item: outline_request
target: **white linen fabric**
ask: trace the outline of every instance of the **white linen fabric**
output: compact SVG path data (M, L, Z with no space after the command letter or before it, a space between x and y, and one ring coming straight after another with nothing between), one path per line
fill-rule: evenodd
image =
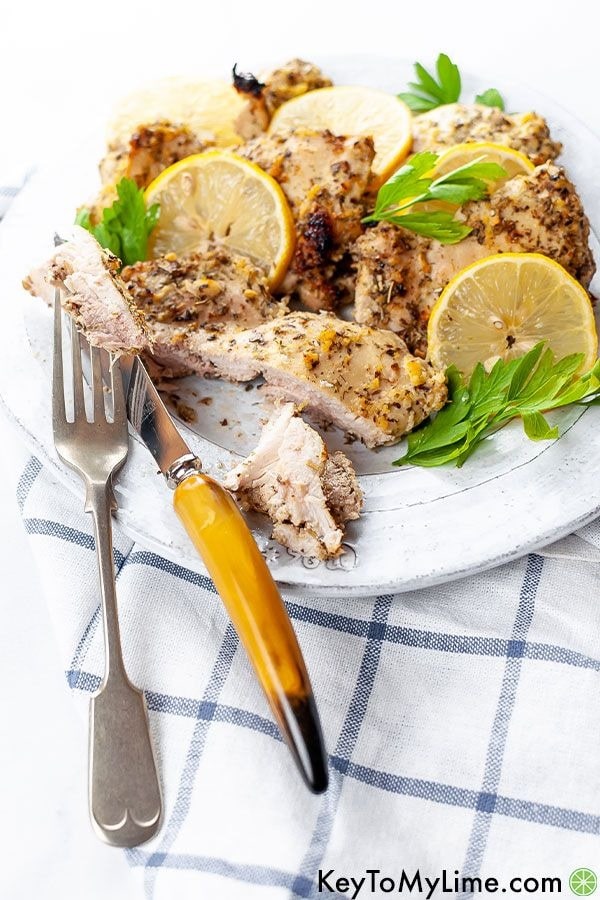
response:
M472 893L460 877L495 878L508 894L559 877L565 894L573 869L598 866L600 822L600 604L600 527L596 522L544 551L480 575L432 589L372 599L287 599L287 605L307 662L321 716L330 760L330 788L322 797L311 796L301 782L210 579L151 553L121 533L116 515L115 562L124 654L131 680L145 690L165 799L165 823L153 842L125 854L139 877L139 896L167 900L389 896L419 877L424 897L429 890L425 879L441 878L429 896ZM90 521L78 503L34 457L29 457L18 485L18 500L56 627L67 682L83 715L103 675L103 646L94 542Z

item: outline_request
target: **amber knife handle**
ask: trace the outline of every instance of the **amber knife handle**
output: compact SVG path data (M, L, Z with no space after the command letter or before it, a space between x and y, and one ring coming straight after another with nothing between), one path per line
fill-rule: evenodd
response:
M327 760L319 718L309 678L298 642L285 606L272 576L240 511L230 494L213 479L201 473L186 475L174 491L174 508L205 564L251 662L281 731L308 787L316 794L326 790L328 782Z

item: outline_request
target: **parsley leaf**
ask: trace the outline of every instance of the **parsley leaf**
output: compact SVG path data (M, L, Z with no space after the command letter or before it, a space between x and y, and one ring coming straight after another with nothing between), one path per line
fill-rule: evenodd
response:
M475 103L491 107L496 107L504 112L505 107L504 100L496 88L491 88L475 96Z
M459 242L469 235L472 229L458 222L451 213L437 212L406 214L399 216L387 216L386 220L421 235L435 239L445 244L453 244Z
M551 427L542 413L574 403L600 404L600 359L588 373L576 374L583 360L583 354L572 354L555 363L552 351L540 342L524 355L511 361L498 360L488 373L480 362L467 382L453 365L447 370L448 398L446 405L429 423L407 436L407 453L393 465L411 464L428 468L451 462L460 467L482 442L514 418L522 418L525 434L532 440L550 440L559 437L558 427Z
M414 65L417 80L408 84L410 90L397 94L398 98L405 102L414 113L422 113L444 105L456 102L460 99L462 83L459 69L446 53L440 53L437 58L436 67L437 81L435 76L426 70L422 64L417 61ZM493 87L475 97L475 102L488 106L495 106L504 111L504 102L499 92Z
M438 80L431 74L417 61L414 67L418 81L409 83L410 92L401 93L397 96L415 112L423 112L458 100L461 92L461 77L458 68L445 53L440 53L437 60L436 67Z
M147 210L143 192L132 179L122 178L116 186L118 198L112 205L103 210L102 219L97 225L92 225L90 219L90 211L85 208L79 209L75 222L90 232L103 247L109 250L122 261L123 265L129 265L148 258L148 237L157 223L160 212L159 203L152 204Z
M467 201L480 199L488 195L489 183L505 176L507 172L497 164L484 162L484 156L433 179L432 171L438 158L436 153L426 151L416 154L395 173L379 190L372 213L363 219L364 222L388 221L422 235L437 239L443 243L456 243L468 235L472 229L455 219L453 213L443 210L435 211L419 209L418 204L434 201L460 206Z

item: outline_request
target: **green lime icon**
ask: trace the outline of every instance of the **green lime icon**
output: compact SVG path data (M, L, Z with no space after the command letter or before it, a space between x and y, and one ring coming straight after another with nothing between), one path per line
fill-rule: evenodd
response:
M578 868L571 873L569 880L569 885L572 892L578 896L588 896L594 893L597 887L597 876L592 870L585 868Z

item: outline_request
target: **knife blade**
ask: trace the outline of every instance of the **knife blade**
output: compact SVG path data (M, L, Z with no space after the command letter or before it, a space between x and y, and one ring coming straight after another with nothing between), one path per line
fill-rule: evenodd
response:
M169 483L172 478L171 470L176 462L182 460L196 460L174 424L160 396L145 367L139 357L128 357L121 362L122 369L129 382L126 386L127 408L129 421L138 433L156 461L160 470Z
M129 420L156 461L169 486L174 490L174 508L200 555L211 577L245 649L281 732L309 789L315 793L326 791L328 781L327 758L318 714L309 678L299 645L285 606L270 572L239 509L230 494L213 479L202 472L200 460L194 455L179 433L145 367L139 357L122 358L121 364L125 379Z

